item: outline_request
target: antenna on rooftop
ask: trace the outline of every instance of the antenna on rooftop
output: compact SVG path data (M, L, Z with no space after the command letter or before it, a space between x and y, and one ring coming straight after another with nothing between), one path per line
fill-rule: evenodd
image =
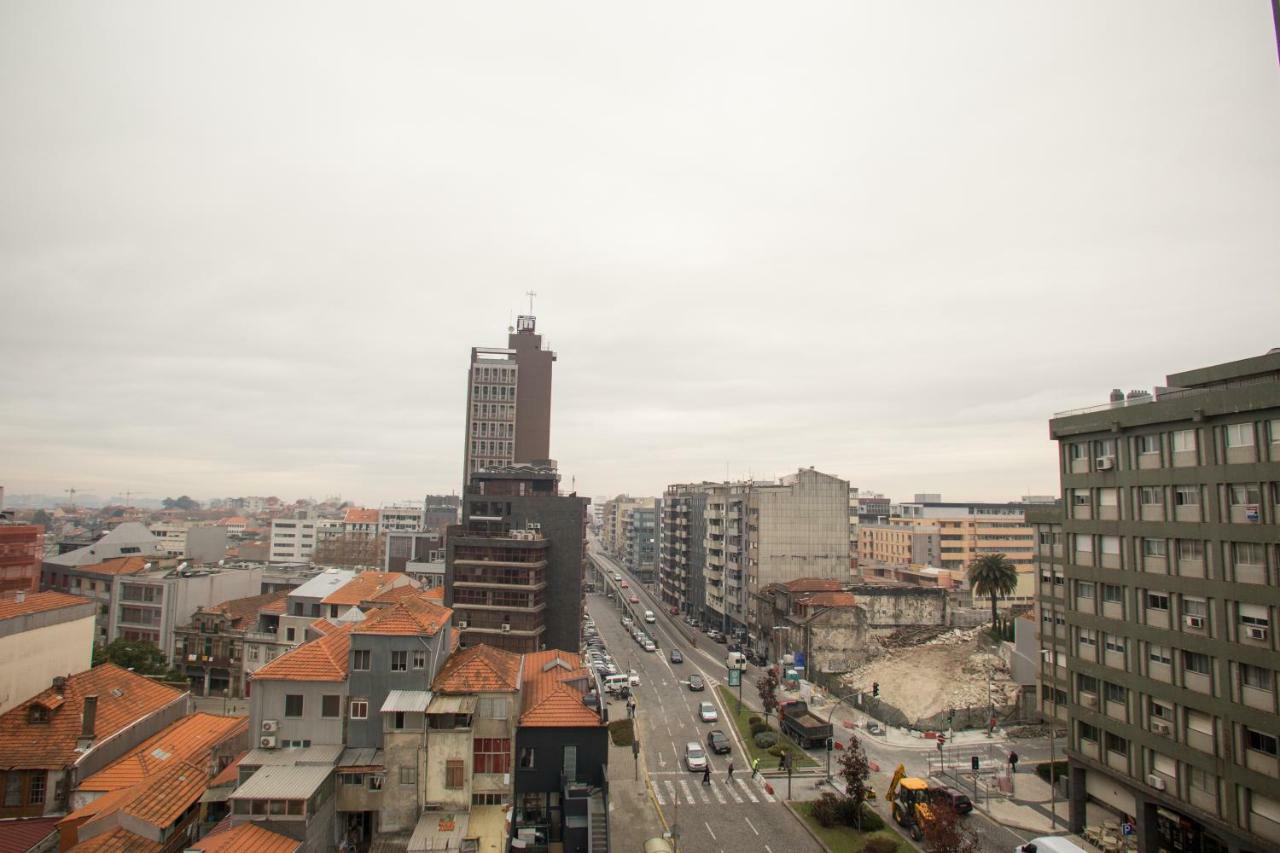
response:
M534 308L533 301L537 294L534 290L530 290L525 292L529 299L529 303L530 307L529 311L530 315L534 315Z

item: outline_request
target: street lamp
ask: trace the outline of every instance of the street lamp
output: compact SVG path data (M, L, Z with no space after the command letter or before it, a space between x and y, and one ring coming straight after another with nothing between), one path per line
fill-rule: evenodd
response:
M830 728L835 710L849 698L860 693L860 690L854 690L835 700L829 712L827 723ZM827 750L826 775L827 784L834 787L834 783L830 768L832 747L828 746ZM834 729L832 734L828 740L834 740Z

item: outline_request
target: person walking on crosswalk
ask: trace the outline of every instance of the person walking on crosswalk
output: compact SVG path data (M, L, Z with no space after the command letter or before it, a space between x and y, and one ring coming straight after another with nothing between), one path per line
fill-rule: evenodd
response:
M709 761L704 769L704 772L702 782L703 786L708 786L711 784L710 775L711 773Z
M758 756L753 759L751 766L752 770L752 779L757 778L758 774L758 770L760 762L760 758Z
M734 767L734 763L732 758L730 758L728 764L727 776L730 783L733 781Z

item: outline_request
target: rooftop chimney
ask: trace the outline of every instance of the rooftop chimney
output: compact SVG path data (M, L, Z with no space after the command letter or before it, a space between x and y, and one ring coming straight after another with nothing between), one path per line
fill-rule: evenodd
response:
M95 737L96 708L98 697L94 695L84 697L81 738L91 740Z
M63 695L65 691L66 680L67 680L65 676L55 676L52 680L52 687L59 695Z
M26 596L26 590L18 590L15 595L15 603L24 603Z

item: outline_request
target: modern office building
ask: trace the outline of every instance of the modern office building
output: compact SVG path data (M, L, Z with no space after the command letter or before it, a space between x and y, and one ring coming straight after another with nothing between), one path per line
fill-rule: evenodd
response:
M1280 849L1280 716L1277 703L1276 625L1280 609L1280 350L1261 356L1175 374L1153 393L1114 393L1106 405L1057 414L1050 422L1050 435L1058 442L1063 508L1035 510L1029 520L1037 530L1042 660L1042 709L1069 717L1070 826L1082 832L1087 800L1135 820L1141 850L1258 851Z
M658 517L660 513L660 501L649 499L653 503L633 507L627 512L623 526L623 548L622 559L624 566L642 582L647 583L654 582L656 575L657 541Z
M554 352L543 348L541 336L536 333L536 317L522 314L510 331L507 348L472 347L467 384L467 414L464 455L464 483L470 483L473 474L483 468L533 462L550 458L550 423L552 368L556 357Z
M586 498L559 494L559 475L553 466L522 465L484 470L473 475L464 497L462 524L450 529L446 538L445 603L454 610L454 624L463 647L482 642L517 654L550 648L576 648L580 644L585 548Z

